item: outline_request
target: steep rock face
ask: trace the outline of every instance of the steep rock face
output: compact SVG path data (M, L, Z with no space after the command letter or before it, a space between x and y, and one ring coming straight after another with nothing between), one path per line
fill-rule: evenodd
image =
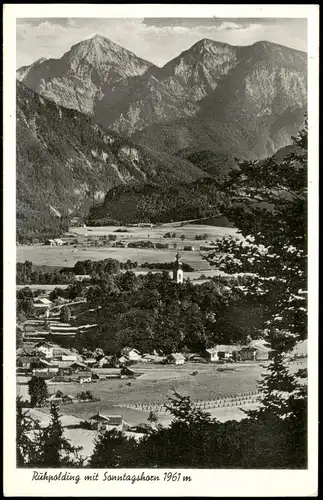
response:
M176 97L162 82L152 75L146 73L145 75L138 77L128 78L121 81L116 85L105 85L102 90L103 94L103 98L97 101L94 110L95 119L99 122L119 133L127 135L131 135L137 131L154 124L176 119L185 116L193 116L199 108L185 96Z
M236 63L236 48L226 44L204 39L168 63L162 69L152 65L144 75L134 78L130 78L115 85L102 88L103 98L98 100L94 113L97 120L115 131L129 135L157 123L164 123L184 117L194 116L199 109L198 102L215 89L219 81Z
M162 183L176 182L180 177L183 181L191 181L203 177L204 173L189 162L151 151L96 124L88 117L74 110L63 108L28 89L22 83L17 83L17 221L19 225L39 227L44 219L53 209L61 213L86 214L93 202L101 200L110 189L118 185L139 184L147 182Z
M49 59L34 67L30 67L25 77L20 78L26 86L62 106L78 110L84 113L93 114L94 101L102 96L101 87L106 83L113 83L128 77L136 76L145 73L151 64L127 50L104 37L97 35L92 38L81 42L75 45L60 59Z
M237 47L207 39L202 39L191 47L169 62L160 70L159 76L163 81L164 85L173 91L176 95L179 94L188 96L193 102L197 102L216 89L218 83L228 72L232 68L237 64ZM155 68L151 68L151 72L156 71Z
M230 152L236 156L259 158L273 154L276 150L289 144L291 135L295 135L303 124L307 100L307 77L306 54L298 51L267 42L259 42L249 47L240 47L237 51L237 61L223 78L219 79L217 87L199 102L199 110L194 117L152 127L134 135L135 140L158 149L164 149L169 145L173 153L185 148L190 148L194 151L208 149L215 151Z

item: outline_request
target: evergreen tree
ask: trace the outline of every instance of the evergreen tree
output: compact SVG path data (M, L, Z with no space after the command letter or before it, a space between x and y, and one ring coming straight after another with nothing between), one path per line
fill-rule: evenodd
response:
M17 467L31 466L38 463L40 458L40 436L41 430L38 422L31 418L28 414L28 410L24 412L21 397L18 397L16 401L16 453Z
M307 333L307 277L306 273L307 255L306 228L307 200L307 126L293 139L294 150L279 164L272 158L262 162L240 162L238 171L233 172L228 185L229 199L222 207L222 212L239 229L244 241L227 237L217 242L215 252L211 252L206 259L225 273L253 273L250 279L244 286L232 287L242 300L249 300L253 298L264 305L267 320L262 329L267 335L273 349L273 360L261 384L264 395L261 409L251 414L256 418L287 418L305 423L306 411L306 392L295 376L291 375L285 365L284 353L292 348L297 341L306 339Z
M132 438L128 438L121 432L114 429L101 434L95 441L95 446L89 465L92 468L105 468L109 467L114 468L119 467L134 467L136 463L137 452L138 446L136 441Z
M83 447L75 447L71 445L69 440L64 437L64 432L61 421L60 422L59 408L56 404L51 404L51 421L48 426L44 429L41 440L42 453L40 460L42 466L54 468L68 466L81 466L83 462L79 457L78 453Z
M41 406L45 401L48 396L48 394L47 385L44 379L39 377L34 376L29 380L28 385L28 392L30 396L32 406Z
M70 309L67 305L63 305L60 311L60 322L65 323L69 323L71 319L71 313Z

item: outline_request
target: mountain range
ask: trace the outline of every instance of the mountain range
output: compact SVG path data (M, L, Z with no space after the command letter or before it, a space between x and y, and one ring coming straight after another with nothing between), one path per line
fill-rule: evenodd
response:
M201 40L160 68L104 37L97 35L75 45L59 59L41 59L17 70L17 217L26 223L26 216L36 226L49 206L58 211L84 214L94 202L102 200L110 189L120 185L165 185L188 183L210 175L219 178L236 165L234 158L258 159L270 156L291 143L291 136L296 135L303 124L307 103L307 54L287 47L268 42L258 42L250 46L234 46L207 39Z
M75 45L59 59L40 60L29 67L19 68L16 77L28 87L60 105L93 116L95 121L120 134L134 137L137 142L152 148L177 154L183 150L209 150L252 158L264 157L287 145L291 135L297 132L303 120L307 99L307 54L296 50L268 42L258 42L250 46L234 46L206 39L201 40L162 67L157 67L104 37L96 35Z

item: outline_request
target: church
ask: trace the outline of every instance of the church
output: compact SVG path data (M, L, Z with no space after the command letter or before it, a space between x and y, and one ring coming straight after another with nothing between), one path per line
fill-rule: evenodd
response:
M177 283L183 283L183 280L184 276L182 267L183 267L181 259L180 261L180 257L181 257L179 253L177 253L175 259L173 270L173 280Z

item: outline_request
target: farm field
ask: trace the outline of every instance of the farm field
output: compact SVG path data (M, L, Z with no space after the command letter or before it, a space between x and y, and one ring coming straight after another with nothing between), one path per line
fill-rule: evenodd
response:
M128 404L160 402L166 401L173 393L173 388L183 395L188 395L193 399L207 399L257 390L257 383L264 368L257 364L239 365L234 367L230 365L222 371L218 370L219 366L210 364L187 363L182 366L165 367L161 365L155 368L154 364L149 368L146 364L136 365L135 371L145 371L144 375L135 380L127 379L115 379L83 384L58 384L48 386L49 394L54 393L59 390L66 394L75 395L83 390L90 390L95 397L99 397L101 401L90 403L78 403L65 405L62 409L64 413L76 416L80 418L85 418L98 411L104 412L123 413L126 421L132 424L140 422L149 415L144 412L126 408L120 408L113 406L119 404ZM27 398L28 386L18 384L17 393L24 398ZM197 375L191 374L198 371Z
M68 428L98 412L108 415L123 415L124 421L130 425L146 423L149 411L115 406L134 403L165 401L167 397L172 395L172 388L176 389L180 394L191 396L192 400L197 399L218 398L257 390L257 383L265 369L266 363L242 363L225 366L209 364L187 363L182 366L149 365L141 363L134 366L136 371L146 371L138 380L110 380L89 384L56 384L49 387L49 393L54 393L59 390L66 394L74 395L83 390L90 390L94 396L101 397L99 402L61 405L60 411L65 437L75 446L82 445L83 449L79 454L86 458L92 454L94 447L94 441L98 435L97 431L75 428ZM240 420L245 417L245 413L237 406L215 408L207 408L205 411L222 422L229 420ZM30 409L32 416L47 425L49 418L49 408L42 409ZM169 426L173 418L169 412L162 411L158 415L158 422L164 426ZM292 372L307 366L307 359L303 358L289 365ZM17 394L28 400L28 385L17 385ZM243 409L257 409L258 403L243 404ZM102 373L115 372L115 369L95 369ZM139 440L141 435L127 432ZM196 376L192 376L193 371L199 372ZM22 377L16 380L22 383Z
M66 239L77 238L78 246L62 246L52 247L40 245L28 246L17 246L17 262L31 261L35 265L58 266L74 266L78 260L101 260L107 258L114 258L124 262L128 259L136 260L139 265L148 262L169 262L174 260L174 254L178 249L182 256L182 260L193 267L198 271L206 271L211 269L208 263L202 259L199 248L203 241L194 241L195 234L208 234L207 242L228 235L236 235L236 229L211 226L202 226L189 224L183 227L165 226L154 228L127 227L127 233L115 233L117 227L74 228L68 233L71 237ZM173 248L167 249L143 249L103 247L95 247L88 243L87 239L106 235L117 234L117 240L126 242L144 240L154 242L168 243ZM163 238L164 234L170 230L176 232L177 238ZM184 244L194 246L195 251L183 251ZM186 237L183 243L180 238L182 234ZM174 250L174 242L178 247Z

